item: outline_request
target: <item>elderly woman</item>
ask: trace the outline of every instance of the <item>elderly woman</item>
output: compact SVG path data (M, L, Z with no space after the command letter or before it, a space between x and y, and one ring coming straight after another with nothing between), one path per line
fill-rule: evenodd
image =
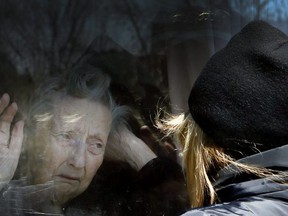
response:
M187 202L182 198L186 196L181 167L173 161L166 158L158 158L148 146L129 129L128 116L133 119L132 113L126 109L116 106L112 100L108 90L110 80L103 72L93 66L78 66L68 75L68 79L56 78L49 80L36 94L35 98L32 102L27 115L25 135L20 161L15 176L14 174L19 157L23 134L23 120L13 125L11 134L9 133L12 120L17 110L16 103L9 105L9 98L7 94L3 95L4 101L2 116L2 127L6 118L6 130L2 129L9 144L3 145L3 149L10 153L9 157L1 153L0 157L5 163L0 164L0 169L8 171L2 175L3 185L0 210L1 215L51 214L56 215L115 215L152 215L159 214L174 215L184 211ZM110 160L94 178L103 161L104 151Z
M185 216L208 215L287 215L288 209L288 187L287 180L288 162L287 158L288 150L288 45L288 37L284 33L262 21L255 21L250 23L231 39L227 46L212 57L204 68L193 87L189 99L189 114L184 114L167 121L163 121L164 125L160 125L169 133L175 133L183 147L183 160L191 206L198 209L193 209L184 214Z
M28 115L26 136L24 140L24 151L21 155L20 162L16 174L19 178L10 182L3 192L3 198L9 207L1 211L8 215L17 214L13 212L7 213L7 209L19 212L20 208L25 213L37 212L59 214L63 213L63 208L68 201L82 193L89 185L101 164L104 156L104 152L111 127L113 103L108 90L110 78L94 67L76 67L69 75L68 80L59 78L52 79L40 90L32 103ZM10 143L2 148L13 156L6 159L12 164L1 163L11 173L3 175L3 181L9 181L12 177L18 162L19 149L23 133L23 122L16 123L11 133ZM2 134L9 138L9 132L10 124L17 110L17 106L13 102L3 113L1 119ZM8 94L4 94L1 100L2 110L9 104Z

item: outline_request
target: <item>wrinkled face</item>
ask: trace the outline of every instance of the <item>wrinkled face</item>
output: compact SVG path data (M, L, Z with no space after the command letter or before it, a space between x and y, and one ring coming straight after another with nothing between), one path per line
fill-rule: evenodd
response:
M44 184L51 181L53 186L53 197L51 198L54 203L61 205L80 194L87 188L96 173L102 162L105 148L111 124L111 111L105 106L100 103L90 101L86 99L80 99L67 96L64 98L54 100L53 118L49 121L49 125L39 122L37 127L33 145L33 153L29 155L30 163L30 184Z

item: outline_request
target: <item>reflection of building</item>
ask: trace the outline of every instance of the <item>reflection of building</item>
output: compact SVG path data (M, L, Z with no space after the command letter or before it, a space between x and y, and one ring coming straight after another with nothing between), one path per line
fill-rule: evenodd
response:
M215 51L223 47L231 37L231 26L230 24L231 14L224 10L206 11L198 7L192 7L173 13L159 13L154 22L153 29L153 36L152 51L156 52L165 53L167 56L167 68L169 80L169 92L174 112L181 112L187 110L187 99L192 85L208 59Z
M139 0L133 1L96 1L92 0L82 1L63 1L70 4L60 4L47 0L28 2L24 4L19 4L20 0L12 0L0 6L1 16L0 48L19 74L27 74L35 82L41 81L44 75L55 75L76 64L83 56L87 48L93 42L94 49L100 52L111 50L132 53L139 60L143 62L140 68L136 69L132 67L131 71L136 71L138 81L154 85L165 84L166 67L163 71L158 62L163 67L163 62L167 63L171 99L173 104L182 110L187 108L186 101L188 92L201 69L211 55L225 45L232 35L239 31L248 21L257 18L264 19L288 34L287 20L288 16L287 11L288 5L287 1L281 0L277 1L251 0L244 1L236 0L229 1L225 0L205 1L201 0L171 0L159 1L151 0L143 1ZM164 81L159 81L162 75Z
M186 6L184 9L175 9L173 12L169 11L160 11L153 22L152 31L152 52L161 53L167 55L167 68L169 84L169 93L174 112L179 112L187 110L187 99L192 85L208 59L211 55L226 45L226 44L234 34L240 31L242 27L252 20L259 18L266 21L285 32L288 32L287 21L288 16L287 11L288 4L283 1L219 1L208 2L202 1L194 1Z

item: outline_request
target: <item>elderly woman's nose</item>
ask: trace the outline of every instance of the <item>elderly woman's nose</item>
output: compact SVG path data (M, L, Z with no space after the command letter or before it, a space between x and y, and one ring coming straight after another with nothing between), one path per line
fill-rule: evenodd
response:
M82 141L79 139L77 140L76 140L74 144L71 152L69 156L69 164L77 168L83 168L85 166L86 162L86 144Z

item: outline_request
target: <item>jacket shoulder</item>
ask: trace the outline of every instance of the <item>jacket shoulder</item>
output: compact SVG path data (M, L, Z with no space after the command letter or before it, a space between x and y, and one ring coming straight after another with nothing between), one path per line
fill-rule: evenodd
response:
M181 216L185 216L228 216L226 215L235 216L243 215L248 216L256 216L254 215L269 216L274 215L283 216L287 215L288 209L288 203L283 201L258 197L248 197L250 198L240 199L236 201L218 204L211 206L196 209L192 209Z

